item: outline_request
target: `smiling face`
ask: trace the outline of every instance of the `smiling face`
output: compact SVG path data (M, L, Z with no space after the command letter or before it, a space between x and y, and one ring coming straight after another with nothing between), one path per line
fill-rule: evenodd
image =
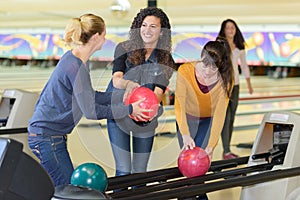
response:
M153 16L148 16L144 18L142 25L140 29L140 34L143 40L145 47L151 48L155 48L161 34L161 25L160 18Z

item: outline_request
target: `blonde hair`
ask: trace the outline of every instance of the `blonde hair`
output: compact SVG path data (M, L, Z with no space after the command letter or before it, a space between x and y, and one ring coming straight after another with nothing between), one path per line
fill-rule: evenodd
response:
M83 45L87 43L92 36L96 33L102 34L102 33L105 29L105 23L103 19L99 16L92 14L85 14L77 18L72 18L69 24L66 26L65 31L64 39L65 43L69 46Z

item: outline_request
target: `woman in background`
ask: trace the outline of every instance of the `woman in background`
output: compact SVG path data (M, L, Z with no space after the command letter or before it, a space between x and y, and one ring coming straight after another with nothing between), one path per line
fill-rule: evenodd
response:
M250 79L250 71L246 61L245 41L243 36L235 21L231 19L224 20L221 25L221 28L219 32L218 37L226 38L231 50L231 58L233 67L234 77L234 85L226 113L226 117L224 125L221 136L222 136L223 152L223 159L231 159L239 157L230 151L230 144L232 135L235 116L238 105L239 97L239 70L238 66L240 61L240 67L243 74L246 80L249 94L253 94L253 90Z

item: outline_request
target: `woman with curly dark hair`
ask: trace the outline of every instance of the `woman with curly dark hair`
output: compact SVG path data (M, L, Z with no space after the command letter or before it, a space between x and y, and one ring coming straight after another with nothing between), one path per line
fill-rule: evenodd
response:
M116 47L114 57L112 75L112 79L106 91L113 91L113 101L121 101L135 88L141 86L149 88L155 93L158 100L160 102L175 68L175 64L171 54L171 28L168 17L161 9L153 7L149 7L140 10L140 11L133 20L129 34L129 40L119 43ZM116 176L124 175L134 173L138 173L147 171L147 167L153 143L156 128L158 124L157 119L162 113L162 106L160 106L158 113L155 117L146 121L140 121L146 117L141 115L133 119L127 116L121 119L107 120L107 126L110 140L116 166ZM131 134L132 136L132 147L131 144Z

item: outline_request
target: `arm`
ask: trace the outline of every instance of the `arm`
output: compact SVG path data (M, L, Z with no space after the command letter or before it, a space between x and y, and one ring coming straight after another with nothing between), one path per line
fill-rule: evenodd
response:
M225 95L223 92L217 96L213 99L217 100L216 108L215 109L213 115L213 120L211 128L209 141L207 147L214 149L216 146L220 137L221 133L223 127L226 114L226 112L229 100Z
M130 114L134 117L136 117L140 120L144 120L145 121L149 118L142 113L147 112L149 112L149 110L140 108L139 104L143 101L145 100L143 99L126 106L122 103L116 104L110 105L112 104L106 104L109 100L107 99L105 104L101 104L101 102L97 102L92 92L89 92L85 90L81 93L76 95L75 97L82 112L87 119L92 119L96 120L105 119L120 119L125 117ZM104 98L111 97L111 93L102 93Z
M251 85L250 76L250 72L248 64L247 66L246 58L246 54L245 50L240 50L240 60L241 64L240 64L242 72L242 73L244 76L246 80L249 93L250 94L254 93L253 92L252 83Z
M95 92L92 87L89 73L84 65L80 67L76 77L74 81L73 88L73 93L79 108L83 114L87 119L94 119L94 120L107 118L110 119L117 119L122 118L130 114L131 114L135 117L139 115L143 116L142 112L146 112L150 110L140 108L139 105L143 100L138 101L130 105L126 106L122 103L115 104L111 105L110 100L111 102L111 93L99 92Z
M95 100L97 104L105 105L109 105L111 104L112 92L105 92L95 91Z
M254 93L253 92L253 88L250 80L250 76L249 78L246 78L247 85L249 93L250 94Z
M159 87L155 87L154 92L156 95L159 103L160 102L162 101L163 93L164 93L163 89Z
M83 65L78 68L78 71L74 77L73 90L73 95L75 98L77 104L84 116L88 119L95 119L112 118L113 114L112 110L110 106L111 97L111 93L97 92L92 88L92 86L89 72L85 65ZM130 106L123 106L119 105L119 113L115 113L119 116L125 116L129 114Z
M139 86L139 84L134 82L133 81L124 79L124 74L126 70L126 66L127 54L128 52L124 49L122 45L124 43L119 43L121 44L118 44L114 53L113 70L112 82L114 87L120 89L125 89L124 99L126 97L128 93L132 91L132 89L133 89Z
M123 79L123 77L124 73L120 71L116 71L118 72L114 72L112 80L113 80L113 86L116 88L121 89L125 89L124 98L135 88L139 86L139 84L130 80Z
M181 134L183 139L183 149L196 147L193 139L191 138L188 125L187 122L185 104L186 106L186 90L187 90L185 78L181 75L181 70L179 69L177 76L176 82L175 101L175 105L174 110L175 108L176 121Z

